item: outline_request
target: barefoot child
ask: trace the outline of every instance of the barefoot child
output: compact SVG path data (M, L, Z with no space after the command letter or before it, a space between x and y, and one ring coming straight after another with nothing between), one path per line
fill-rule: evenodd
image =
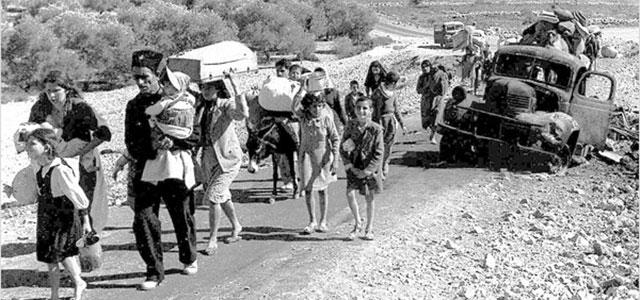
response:
M59 263L61 262L70 273L75 287L74 298L80 300L87 284L80 276L81 271L77 256L79 252L76 243L84 235L92 232L87 210L89 201L78 182L77 176L65 161L58 156L56 149L59 140L52 129L39 128L29 134L26 147L29 158L34 161L39 169L36 175L38 190L37 235L36 251L38 260L48 264L49 274L49 280L51 287L51 299L58 299L58 291L60 283L60 274Z
M300 120L301 133L300 154L302 180L310 222L304 229L304 234L310 234L316 231L323 232L328 231L327 218L328 203L326 189L330 183L336 181L337 159L339 148L339 137L335 124L330 116L331 112L325 105L323 93L308 93L301 100L301 109L295 102L293 108ZM320 221L318 226L315 211L315 201L312 191L317 191L320 199Z
M383 130L382 126L372 121L372 101L365 97L358 97L355 108L356 118L349 121L344 133L342 140L340 152L344 163L347 176L347 201L355 219L355 225L348 237L349 241L354 239L362 227L356 196L356 192L364 196L366 200L367 221L363 240L373 240L374 194L382 191L382 177L381 170L384 152Z

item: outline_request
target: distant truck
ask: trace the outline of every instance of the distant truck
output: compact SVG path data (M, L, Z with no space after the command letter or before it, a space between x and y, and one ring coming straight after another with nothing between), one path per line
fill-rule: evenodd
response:
M464 24L462 22L454 21L449 22L441 23L434 25L434 43L439 45L444 48L453 48L453 41L451 37L464 28Z
M500 48L495 54L483 99L468 95L463 87L454 88L453 98L444 104L438 119L439 130L442 135L440 146L441 159L447 161L464 161L487 166L492 169L506 168L516 170L556 172L568 167L572 156L586 145L603 146L608 132L609 123L613 110L616 85L615 79L609 74L588 70L588 64L572 55L555 49L526 45L508 45Z

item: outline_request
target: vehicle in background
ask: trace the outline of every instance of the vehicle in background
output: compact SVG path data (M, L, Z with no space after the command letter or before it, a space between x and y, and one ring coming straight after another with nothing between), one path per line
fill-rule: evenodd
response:
M451 22L439 23L434 24L434 43L439 45L444 48L453 48L453 41L451 37L455 34L460 31L464 28L464 23L457 21L449 21Z
M483 99L467 94L463 87L454 88L452 99L441 105L442 114L438 119L439 132L443 135L440 144L441 159L451 162L465 161L473 164L484 165L492 169L506 168L516 170L559 172L569 166L573 154L582 154L584 146L589 145L599 148L603 147L609 130L609 122L612 115L616 84L615 79L609 74L589 70L588 64L569 53L543 47L526 45L508 45L500 48L495 54L490 77L487 82Z

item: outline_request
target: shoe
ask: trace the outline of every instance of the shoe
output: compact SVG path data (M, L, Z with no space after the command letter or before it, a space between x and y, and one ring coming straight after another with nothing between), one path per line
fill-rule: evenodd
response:
M201 252L203 254L207 256L211 256L214 255L218 248L217 242L216 244L209 245L206 249Z
M354 241L357 235L361 230L361 228L359 224L356 224L353 229L349 234L346 239L349 241ZM362 219L361 223L363 221Z
M139 285L139 289L142 290L150 290L156 288L160 283L159 281L150 279L147 279Z
M198 271L198 267L197 260L189 264L184 264L184 268L182 272L182 274L187 275L193 275L197 273Z
M374 240L374 236L373 232L369 231L368 231L364 233L366 234L362 237L363 240L372 241Z

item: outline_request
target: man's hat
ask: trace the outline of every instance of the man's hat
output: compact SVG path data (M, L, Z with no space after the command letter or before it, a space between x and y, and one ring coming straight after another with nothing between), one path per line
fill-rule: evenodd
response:
M544 21L548 22L552 24L557 24L559 21L558 17L552 12L546 11L542 11L537 17L537 21Z
M148 68L157 75L160 75L166 66L166 61L162 53L156 52L152 50L141 50L135 51L132 55L132 62L131 67L144 67Z

